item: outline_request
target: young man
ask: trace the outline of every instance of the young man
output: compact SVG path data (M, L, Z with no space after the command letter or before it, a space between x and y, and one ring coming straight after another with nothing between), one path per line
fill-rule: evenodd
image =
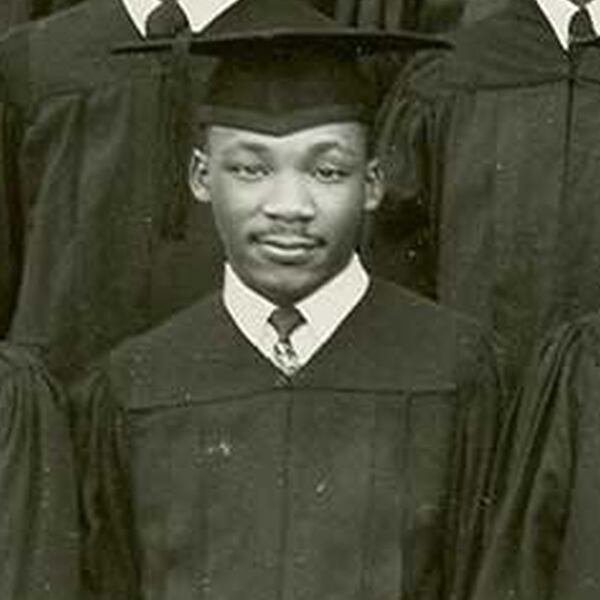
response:
M472 323L390 284L370 279L354 251L364 216L378 207L384 187L369 138L370 93L356 63L356 49L411 47L424 42L420 38L344 30L300 3L269 0L242 0L192 44L192 52L214 53L223 57L196 112L201 131L190 169L190 186L199 200L211 203L227 257L223 289L111 354L79 389L77 433L82 486L87 582L112 598L138 593L144 598L339 598L465 598L484 533L489 468L494 450L500 406L500 390L491 350Z

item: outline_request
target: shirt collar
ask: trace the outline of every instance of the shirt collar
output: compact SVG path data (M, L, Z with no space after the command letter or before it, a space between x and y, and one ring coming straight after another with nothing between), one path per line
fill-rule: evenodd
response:
M318 340L327 340L335 330L363 297L369 285L369 277L358 257L355 253L345 269L312 294L295 305L302 312Z
M306 326L299 328L301 352L305 361L312 356L335 331L364 296L369 286L369 277L356 253L344 269L324 285L307 297L296 304L306 319ZM250 342L266 354L270 353L271 348L263 348L265 337L265 328L269 327L267 321L276 305L247 286L239 277L230 265L226 263L224 276L223 299L226 309L240 330Z
M268 318L277 306L245 284L228 262L225 266L223 293L224 305L238 327L247 338L256 345L256 341L262 339L263 329Z
M177 0L187 17L193 32L200 32L222 13L239 0ZM144 37L146 36L146 20L151 11L159 5L162 0L121 0L122 3L139 33Z
M564 49L568 50L568 33L569 23L571 18L579 8L578 6L569 0L536 0L541 10L552 27L559 42ZM595 32L600 34L600 0L593 0L585 5L589 12Z

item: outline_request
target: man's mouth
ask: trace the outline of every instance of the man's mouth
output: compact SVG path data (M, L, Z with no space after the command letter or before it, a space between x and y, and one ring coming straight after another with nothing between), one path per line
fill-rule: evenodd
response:
M318 238L294 233L268 233L255 236L254 240L268 257L278 262L291 263L291 264L303 262L318 248L322 245L322 241Z

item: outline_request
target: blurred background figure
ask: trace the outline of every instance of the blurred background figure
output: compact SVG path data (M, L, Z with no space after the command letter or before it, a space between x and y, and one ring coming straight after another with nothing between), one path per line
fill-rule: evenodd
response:
M504 338L507 363L516 379L537 339L558 324L597 308L600 295L600 180L598 173L600 110L600 47L595 41L600 28L600 1L593 0L581 8L568 0L511 0L503 10L451 35L455 50L415 60L400 77L386 104L382 134L390 191L386 217L374 239L383 251L375 263L388 271L389 276L412 278L416 286L443 302L474 317ZM397 235L408 224L414 230Z
M157 56L131 57L113 52L116 47L149 35L145 22L158 5L150 0L91 0L12 30L0 41L0 93L4 102L0 146L0 201L10 232L1 239L11 257L4 272L3 324L13 338L40 346L51 368L66 378L127 335L146 328L213 287L218 277L218 253L207 212L192 202L186 186L186 170L181 156L188 156L185 95L179 93L188 83L182 61ZM211 4L211 12L188 0L181 33L203 26L233 3L229 0ZM208 58L193 72L199 86L212 67ZM155 27L150 35L162 35Z

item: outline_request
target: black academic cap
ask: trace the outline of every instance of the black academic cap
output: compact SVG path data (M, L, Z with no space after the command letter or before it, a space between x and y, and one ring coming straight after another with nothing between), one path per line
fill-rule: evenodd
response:
M186 39L171 40L162 38L128 46L126 51L162 51L180 47L183 42L189 53L219 58L219 63L200 95L197 107L197 120L202 124L228 126L278 135L329 122L353 121L370 122L374 107L372 87L361 71L358 60L363 56L384 51L414 51L418 49L447 46L446 42L431 36L405 31L387 32L344 27L301 0L239 0L213 21L205 30Z

